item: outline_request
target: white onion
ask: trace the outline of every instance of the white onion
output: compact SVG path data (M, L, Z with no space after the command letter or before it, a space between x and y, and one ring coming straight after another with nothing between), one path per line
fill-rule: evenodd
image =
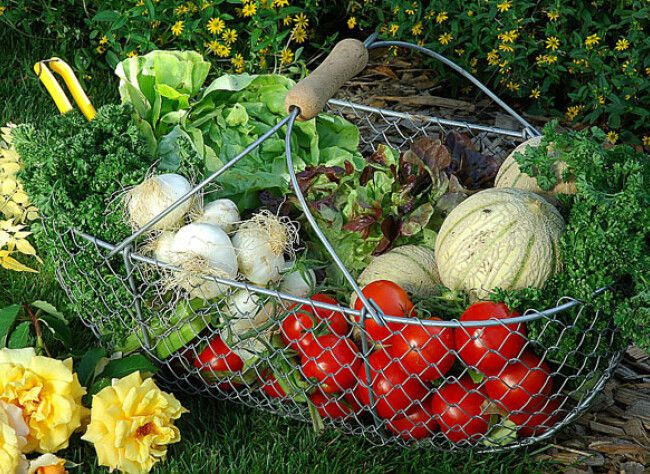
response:
M236 204L232 201L228 199L219 199L206 204L198 218L196 218L193 222L215 224L226 232L231 232L234 228L236 223L240 221L240 215Z
M261 213L241 224L232 241L236 251L240 271L248 281L260 285L265 285L272 281L280 280L282 270L285 266L284 252L289 248L295 233L295 228L291 225L286 224L277 217L269 213Z
M156 260L163 263L172 263L173 256L172 245L175 234L170 231L164 231L150 244L151 252Z
M227 290L226 286L213 281L203 279L202 276L210 276L229 279L235 279L237 275L237 258L231 242L226 233L220 228L211 224L199 223L192 223L181 228L175 235L171 244L172 262L183 270L175 277L175 282L182 288L189 292L190 298L199 297L205 299L211 299L221 295Z
M299 297L306 297L310 295L315 291L316 279L314 271L310 268L305 270L293 270L283 274L279 290L280 291L287 294ZM293 266L291 262L287 262L285 266L285 270L290 270Z
M191 185L187 179L177 174L161 174L147 179L130 190L126 195L126 208L128 215L128 223L136 230L142 227L191 190ZM184 218L192 206L192 199L188 199L154 225L150 230L174 230L181 226Z
M270 302L260 308L259 297L245 290L240 290L228 300L226 312L231 318L222 318L223 328L221 332L222 339L230 349L246 362L260 356L267 351L272 333L272 328L261 328L269 319L274 311L274 305ZM246 338L242 337L251 331L258 332Z

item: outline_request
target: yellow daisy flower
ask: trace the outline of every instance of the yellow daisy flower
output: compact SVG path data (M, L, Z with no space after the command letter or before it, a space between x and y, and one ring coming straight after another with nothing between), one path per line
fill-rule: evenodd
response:
M223 44L219 44L216 49L215 52L216 55L222 58L228 57L230 55L230 51L231 51L229 46Z
M389 31L392 36L395 36L396 34L399 30L399 25L395 24L391 24L389 28Z
M441 35L440 35L438 39L438 40L442 45L446 45L450 43L453 39L453 35L450 33L445 33Z
M529 97L535 100L539 99L541 92L539 88L540 87L534 87L536 88L532 89L530 94Z
M413 35L417 36L421 35L423 31L423 27L422 22L418 22L412 27L411 31Z
M308 26L309 22L308 18L306 17L304 13L301 12L294 17L294 22L297 26L306 30Z
M519 83L515 82L509 81L506 86L510 91L514 92L518 91L520 87Z
M644 135L642 139L642 142L644 146L650 147L650 136Z
M550 11L546 13L549 20L552 21L556 21L559 19L560 15L560 13L556 11Z
M254 15L257 11L257 5L254 3L249 3L245 4L242 10L242 15L245 17L250 17Z
M172 33L174 36L178 36L183 32L184 26L184 21L180 20L174 23L171 28Z
M283 65L287 65L292 63L294 59L294 55L293 51L290 50L285 48L281 53L280 60L281 58L281 64Z
M235 72L239 74L243 73L244 71L244 60L243 56L239 53L238 53L232 58L231 59L231 63L235 68Z
M296 43L301 44L305 42L307 35L306 31L302 28L296 27L294 30L293 35L293 39Z
M354 17L350 17L347 21L347 25L349 29L353 29L356 26L357 22L356 18Z
M504 33L500 33L498 36L498 39L505 43L514 43L514 42L518 37L518 35L517 30L511 30Z
M189 8L185 5L181 5L175 8L175 14L177 15L181 15L185 14L189 12Z
M567 108L565 115L569 121L570 121L574 120L577 115L583 110L584 106L582 105L574 105L576 106L571 106Z
M498 4L497 3L497 8L499 12L503 13L508 11L511 7L512 5L512 1L510 0L505 0Z
M289 0L273 0L272 5L272 7L275 7L279 8L284 7L289 5Z
M493 66L498 64L499 62L498 50L494 49L487 54L487 58L488 64L493 65Z
M615 47L616 52L617 51L624 51L628 49L630 45L630 43L627 39L623 38L618 40L617 41Z
M610 131L609 133L608 131L607 137L608 141L612 144L615 144L617 141L619 137L618 133L617 133L614 131Z
M441 24L444 22L448 19L448 15L446 11L442 11L436 15L436 23Z
M585 40L585 44L587 48L591 48L596 45L598 45L601 39L602 38L597 35L599 34L592 34L594 35L589 35Z
M209 33L213 34L214 35L219 34L223 31L225 27L225 23L223 19L216 17L212 17L208 22L206 27Z
M545 48L547 49L551 49L553 51L557 50L559 48L560 42L558 38L554 36L553 36L546 38L546 44Z
M498 48L500 51L509 52L513 52L514 50L514 48L508 44L502 43L503 44L499 44Z
M227 44L231 44L234 43L237 39L237 32L233 29L227 29L222 33L222 37L223 41Z

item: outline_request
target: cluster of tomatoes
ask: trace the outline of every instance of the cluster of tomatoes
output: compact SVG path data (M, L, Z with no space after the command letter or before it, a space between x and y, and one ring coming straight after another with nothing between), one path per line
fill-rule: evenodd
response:
M308 397L323 417L336 419L363 415L373 406L377 416L386 420L386 427L396 435L408 440L424 438L439 430L452 442L479 438L489 430L492 414L500 413L518 426L518 432L523 436L539 435L556 422L559 400L550 398L553 382L550 367L526 347L526 329L524 324L455 328L389 322L382 326L371 319L363 320L363 328L374 350L363 363L362 353L352 337L351 324L342 312L303 305L292 310L281 322L280 333L287 347L295 351L302 376L317 386ZM406 292L391 281L379 280L364 287L363 294L387 314L409 318L416 316L414 306ZM242 369L242 361L217 337L195 361L198 368L231 373ZM516 316L502 303L478 302L469 307L459 321L481 321ZM262 388L269 397L286 398L286 392L270 370L263 375ZM457 360L483 375L481 383L475 383L469 375L458 377L450 375ZM337 306L337 300L320 293L312 296L311 300ZM358 299L354 309L361 309L362 302ZM458 373L468 372L461 368Z

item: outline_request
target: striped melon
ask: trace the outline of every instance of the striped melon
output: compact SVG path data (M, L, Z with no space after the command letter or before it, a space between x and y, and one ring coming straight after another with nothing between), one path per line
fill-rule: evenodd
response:
M472 297L485 298L494 288L513 289L528 287L542 287L547 279L560 269L561 262L558 247L558 242L564 227L563 220L557 209L535 193L514 188L490 188L471 196L454 209L444 221L437 238L435 254L442 283L451 289L468 291Z
M575 181L564 182L561 177L567 167L566 163L558 160L554 165L554 170L558 183L552 190L548 191L542 190L538 185L536 179L522 172L515 158L515 153L525 153L528 146L535 147L539 146L542 137L533 137L516 147L510 155L505 159L500 168L495 179L495 187L500 188L512 187L537 193L552 201L557 194L576 194Z
M388 280L394 282L412 295L424 298L435 294L435 286L440 284L440 281L436 264L434 251L425 246L409 245L405 245L395 248L384 254L374 257L356 281L362 287L376 280ZM357 295L353 293L350 303L353 307Z

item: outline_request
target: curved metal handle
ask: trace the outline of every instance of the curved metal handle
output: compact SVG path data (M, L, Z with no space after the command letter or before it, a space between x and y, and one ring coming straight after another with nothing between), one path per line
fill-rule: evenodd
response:
M72 68L64 61L59 58L54 57L47 60L40 61L35 64L33 68L37 76L43 84L54 101L61 114L69 113L72 109L72 105L62 88L52 73L54 71L63 78L65 83L75 102L88 121L93 120L97 112L83 89Z
M420 52L441 62L457 72L475 85L505 111L522 125L523 125L531 137L540 136L541 133L513 109L509 106L486 86L470 73L454 62L442 55L427 48L410 43L401 41L375 41L376 35L373 35L364 43L367 49L371 49L394 46L408 48Z

